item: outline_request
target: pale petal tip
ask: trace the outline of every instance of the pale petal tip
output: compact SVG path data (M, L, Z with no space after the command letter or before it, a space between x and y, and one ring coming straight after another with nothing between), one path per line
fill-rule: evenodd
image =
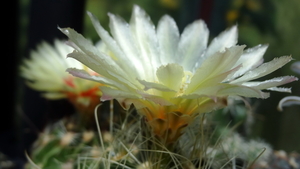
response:
M85 79L89 76L91 76L84 70L83 70L75 68L67 68L66 71L67 72L72 75L76 77L82 78Z
M246 54L247 52L251 52L257 50L261 50L263 54L264 53L265 53L267 49L269 46L269 44L260 44L256 46L255 47L249 48L245 50Z
M262 92L261 91L261 95L260 93L262 99L266 99L270 97L270 93Z
M66 68L68 69L64 70L70 74L72 74L75 69L76 71L76 68Z
M173 19L170 15L166 14L162 16L160 20L164 21L173 20Z
M136 16L147 16L146 12L143 10L145 9L143 9L139 6L138 5L134 5L133 8L133 9L132 13Z
M289 83L300 80L297 78L299 77L291 76L283 76L286 77L285 84Z
M297 77L293 77L293 81L298 81L299 79Z
M237 29L238 25L236 24L232 26L230 30L235 31L239 30Z
M98 21L97 17L92 13L88 11L87 12L88 15L92 21L93 22L94 22Z
M86 11L86 12L90 17L94 17L94 16L90 11Z
M294 60L291 55L287 55L289 56L281 56L287 58L288 62L292 61L293 60Z
M238 26L236 25L234 25L232 26L223 32L229 32L234 33L235 36L238 36Z
M138 5L134 4L133 7L133 11L138 12L136 11L141 10L141 7Z
M68 29L70 28L62 28L58 26L57 27L60 31L66 35L69 35L69 30Z
M115 15L109 12L106 14L111 18L115 17Z

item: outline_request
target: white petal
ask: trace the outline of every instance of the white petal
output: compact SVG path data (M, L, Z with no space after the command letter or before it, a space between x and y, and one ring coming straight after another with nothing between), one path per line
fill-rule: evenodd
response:
M218 52L213 55L205 60L201 66L201 67L197 69L191 80L190 84L189 84L187 89L186 92L189 93L193 92L195 90L207 81L208 86L209 85L213 85L217 83L221 83L227 77L229 73L236 71L240 67L233 67L238 59L241 55L245 46L237 46L229 48L224 52Z
M208 47L205 56L205 58L210 56L217 52L226 50L224 49L235 45L237 42L238 34L237 30L237 26L234 26L227 30L226 30L218 35L218 36L214 38Z
M177 60L178 58L177 63L180 63L184 68L184 70L187 70L192 72L194 67L197 62L201 63L204 58L203 57L203 56L205 48L206 50L209 33L208 29L205 23L201 20L197 20L185 28L180 38L180 40L178 45Z
M137 90L141 90L143 86L139 83L137 79L136 79L133 81L129 80L125 77L124 76L117 75L113 77L117 77L115 78L118 79L119 83L125 84L126 85L133 89ZM110 74L112 73L108 70L107 72Z
M221 57L220 58L212 59L213 60L208 59L203 62L207 63L206 68L208 68L211 64L208 62L215 62L213 61L219 62L218 65L215 65L215 69L211 72L213 75L217 75L221 73L226 72L240 66L241 65L236 65L237 60L240 58L243 52L243 50L245 47L245 45L240 45L242 46L234 46L229 48L225 50L226 51L217 57Z
M261 89L266 89L278 86L292 82L297 80L299 79L293 76L285 76L283 77L279 77L268 80L261 82L246 82L241 84L243 85L257 89L263 90Z
M199 88L199 90L194 92L189 96L190 95L186 95L192 98L194 96L207 96L212 98L213 99L218 97L229 96L239 96L250 97L261 98L265 98L269 97L269 93L265 93L257 89L245 86L237 85L233 85L225 83L220 83L222 84L216 84L212 86L208 86L201 88Z
M107 74L105 70L106 69L110 69L114 70L116 74L121 74L125 77L128 77L126 73L122 70L110 56L105 55L99 51L96 47L94 47L92 43L83 37L83 36L72 29L68 28L60 28L61 31L67 35L70 39L79 49L76 50L72 53L67 56L74 58L89 67L96 72L105 76Z
M271 73L280 68L292 60L292 57L290 56L281 56L283 57L273 59L272 61L265 63L261 65L253 70L250 71L246 73L241 77L229 83L236 84L242 83L244 82L259 78Z
M134 75L130 74L131 75L132 75L129 79L128 74L124 73L124 71L118 67L111 57L99 52L98 53L97 55L92 54L94 53L89 53L89 56L84 53L75 50L67 56L75 59L86 65L94 71L100 74L101 75L114 80L115 81L120 83L127 84L133 88L139 88L142 86L135 80L137 79L133 79Z
M131 99L141 99L137 94L137 93L123 91L121 90L115 89L108 87L104 86L100 86L100 89L102 92L103 93L100 100L103 101L115 99L120 99L124 98Z
M281 92L291 93L291 88L279 87L273 87L271 88L267 88L267 90Z
M123 76L127 77L129 79L134 79L137 77L135 69L132 68L135 68L122 51L116 42L109 34L100 24L96 18L97 17L93 16L89 11L88 14L92 22L92 23L96 30L98 34L107 46L113 53L117 58L117 59L113 61L122 69ZM127 75L130 74L130 76Z
M190 97L194 95L194 94L198 96L198 97L200 96L213 97L217 96L218 91L222 88L227 87L227 85L225 84L219 83L218 85L217 83L209 85L208 83L204 83L206 84L202 84L201 87L200 87L191 93L188 94L189 96Z
M210 97L206 95L193 93L194 94L184 94L176 97L176 98L181 99L195 99L204 98L208 98Z
M144 76L145 71L142 71L144 68L142 63L148 63L146 62L141 62L144 58L140 56L140 53L132 36L131 33L129 25L121 18L112 14L109 14L110 20L110 26L111 32L114 38L122 50L123 51L122 62L125 62L126 66L133 67L135 72L139 74L140 75L136 78L140 78L145 79L145 74Z
M64 86L65 85L59 82L53 82L42 79L39 78L38 81L32 82L26 82L26 86L27 85L32 88L39 91L44 91L53 92L60 91Z
M231 75L229 77L231 78L227 81L235 79L237 77L242 75L248 71L260 65L263 61L263 56L266 51L268 47L268 45L258 45L258 46L245 50L243 54L237 62L235 66L242 65L242 67Z
M74 30L70 28L58 28L61 32L65 34L76 46L80 48L80 51L81 51L87 54L91 54L95 55L99 53L99 51L93 46L92 42L86 39L80 34L78 33ZM76 48L76 50L79 50L79 49Z
M41 94L44 95L42 96L48 99L53 99L53 100L66 98L68 96L66 94L59 92L49 92Z
M150 89L156 89L161 91L170 92L177 92L173 90L167 86L165 86L165 85L153 82L146 81L144 80L139 80L138 78L138 80L141 84L145 86L144 90L146 91Z
M132 16L130 21L130 25L132 32L132 34L135 40L141 54L144 59L149 59L147 60L149 61L142 66L147 66L148 70L146 73L148 73L147 78L148 76L147 80L152 81L156 80L155 77L155 70L161 65L159 57L159 53L158 42L155 31L155 28L149 17L144 10L139 7L139 6L135 5L133 11Z
M198 84L194 83L191 85L189 85L185 92L185 94L191 94L196 93L199 95L216 95L218 90L223 87L224 84L226 88L227 83L222 83L223 80L232 72L233 72L239 68L239 67L236 68L231 70L224 73L220 74L219 75L205 80ZM193 88L192 88L193 86L192 85L196 85L195 84L197 85Z
M167 64L169 65L159 67L156 73L158 80L163 84L173 90L178 91L182 84L182 80L184 76L184 72L182 67L180 65L176 64Z
M218 91L218 95L223 96L238 96L251 97L260 98L264 98L264 99L269 97L269 93L265 93L253 88L244 86L229 86L229 87L222 89Z
M174 62L176 59L178 64L179 63L176 57L176 53L178 45L179 39L179 31L175 21L174 20L174 19L167 15L165 15L159 20L157 28L157 36L159 44L160 50L160 58L163 65Z
M111 79L105 78L107 77L95 76L91 75L84 70L82 70L74 68L68 68L66 71L70 73L72 75L76 77L77 77L93 81L108 85L117 88L121 89L125 91L130 91L130 87L127 85L123 85L125 84L119 81L115 81Z
M173 103L162 97L156 95L152 95L144 92L138 92L143 98L144 99L149 100L157 104L164 106L168 106L173 105Z
M114 63L116 62L108 62L111 60L110 56L105 56L105 55L100 53L97 55L87 55L83 53L76 51L71 52L73 53L68 54L68 56L77 60L84 64L90 68L94 71L102 75L107 77L112 76L109 78L115 79L114 75L111 75L107 73L107 70L109 70L113 71L115 75L116 75L122 72L122 70Z

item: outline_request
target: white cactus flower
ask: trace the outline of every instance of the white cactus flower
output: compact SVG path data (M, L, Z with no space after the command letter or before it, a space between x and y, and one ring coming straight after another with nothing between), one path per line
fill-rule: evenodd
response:
M149 122L159 119L163 121L173 120L167 123L157 122L166 128L174 127L178 129L188 124L189 117L202 112L208 112L214 109L226 106L226 97L231 96L239 96L261 98L269 98L269 93L262 91L263 89L290 93L290 89L276 87L297 80L297 78L292 76L279 77L265 81L252 81L273 72L292 60L291 56L283 56L263 64L263 57L268 45L261 45L245 50L245 45L237 45L237 27L234 26L223 32L208 44L209 31L205 23L201 20L196 20L185 28L181 34L173 18L167 15L163 16L159 21L157 27L154 26L146 12L138 6L134 6L132 15L129 24L120 17L109 13L110 23L110 33L104 29L92 14L88 13L97 32L102 40L113 55L109 56L101 51L90 42L71 28L58 28L70 38L68 44L76 50L67 56L76 59L102 76L89 75L85 70L70 68L66 71L75 76L106 84L100 87L103 93L101 100L107 100L116 99L127 109L132 103L142 114L146 116ZM160 126L157 132L163 132ZM173 116L167 113L176 112ZM184 118L176 118L184 116Z
M59 99L66 98L70 100L77 108L82 107L87 107L91 105L95 102L99 103L99 98L102 94L99 88L100 84L95 82L89 81L79 78L73 76L66 72L67 67L75 67L79 69L84 69L88 74L93 75L98 74L93 71L81 63L76 60L72 59L66 59L67 54L73 51L73 49L64 43L66 42L62 40L55 40L53 47L51 44L44 42L38 45L36 50L31 51L30 58L24 60L20 67L20 73L22 77L24 77L28 86L38 91L41 91L44 97L50 99Z

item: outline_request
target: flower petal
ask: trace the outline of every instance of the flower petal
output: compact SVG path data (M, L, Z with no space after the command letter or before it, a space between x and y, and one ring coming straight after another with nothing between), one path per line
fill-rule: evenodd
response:
M262 90L262 89L266 89L278 86L295 81L296 81L299 79L293 76L285 76L283 77L279 77L268 80L261 82L248 82L242 83L242 85Z
M173 105L173 103L162 97L154 95L149 94L144 92L139 92L138 90L138 92L143 98L144 99L148 100L160 105L164 106L168 106Z
M67 56L70 57L71 57L79 61L84 64L89 66L91 69L105 77L113 80L120 83L127 84L132 87L137 88L140 86L139 83L133 83L137 81L136 80L132 80L127 78L127 76L123 75L122 70L118 69L118 66L114 67L114 62L108 62L103 59L104 58L110 58L110 57L100 53L98 55L94 56L90 54L89 56L88 56L83 53L76 51L74 51Z
M239 70L235 72L231 75L228 76L231 78L226 80L228 81L232 80L242 75L248 71L260 65L263 61L263 56L266 51L268 47L268 45L259 45L257 46L246 50L237 62L236 65L237 66L241 64L242 66Z
M90 54L92 55L96 55L100 52L93 46L92 42L86 39L80 34L78 33L74 30L70 28L58 28L61 32L65 34L74 44L72 47L73 47L77 50L83 52L88 55ZM75 45L77 46L74 46Z
M137 94L137 93L123 91L114 89L110 87L102 86L100 86L100 89L102 92L103 93L100 100L103 101L115 99L121 99L125 98L132 99L141 99Z
M218 95L221 96L240 96L249 97L262 98L264 99L269 97L269 93L265 93L253 88L245 86L233 85L227 85L229 86L225 88L218 91Z
M145 71L140 71L138 70L143 70L143 64L141 63L147 63L141 55L137 47L136 48L137 45L133 39L130 29L129 25L121 18L112 14L108 14L110 18L110 24L109 24L111 32L115 40L122 50L123 52L121 58L119 58L125 64L129 67L133 67L135 72L139 74L140 75L136 77L139 78L145 78L145 74L144 76ZM112 41L112 40L109 36L109 40L106 41ZM110 45L114 45L116 44L112 44ZM120 49L116 49L114 50L118 50ZM148 71L150 70L145 70Z
M83 36L72 29L68 28L59 28L62 32L66 34L69 38L78 48L70 54L67 56L74 58L89 67L96 72L105 76L106 74L105 68L106 69L113 70L115 74L120 74L121 72L123 76L129 78L127 79L131 79L126 73L122 73L125 71L119 67L116 63L111 57L104 54L100 52L99 51L96 47L94 47L92 43L83 37ZM99 65L103 65L101 67L101 69Z
M167 64L169 65L159 67L157 70L156 74L159 81L160 82L171 89L175 91L178 91L182 84L182 80L184 76L184 72L182 67L180 65L176 64Z
M221 84L216 84L212 86L207 86L200 88L196 91L190 94L183 95L183 98L194 99L201 96L201 97L205 97L204 96L212 98L213 100L217 98L217 97L236 96L252 97L259 98L265 98L269 97L269 93L265 93L261 91L260 90L245 86L239 85L234 85L226 83L219 83Z
M270 87L272 88L267 88L267 90L281 92L291 93L291 88L279 87Z
M144 10L139 7L139 6L135 5L133 11L132 16L130 21L130 25L132 32L132 34L136 42L138 48L141 53L140 53L144 58L150 60L143 66L148 66L149 72L147 72L148 74L147 79L153 81L155 80L155 71L160 65L159 53L158 46L158 42L155 31L155 27L151 21L149 17Z
M192 72L195 66L195 64L201 64L203 57L204 52L207 46L208 39L209 33L208 29L205 23L201 20L197 20L185 28L180 38L180 40L178 46L177 56L178 60L177 63L180 63L184 68L184 69Z
M39 81L35 81L33 82L27 81L26 84L27 85L33 89L40 91L46 91L51 92L60 91L64 86L64 84L59 82L52 83L48 81L44 81L43 79L39 79Z
M176 57L176 53L180 36L178 28L173 18L168 15L164 15L159 21L158 23L157 30L157 36L159 44L160 50L160 58L162 65L164 65L168 63L173 63L174 61L177 63L179 63L179 61Z
M209 85L223 82L223 81L228 75L228 74L238 70L239 67L233 67L238 59L241 55L245 46L237 46L229 48L224 52L218 52L213 55L205 60L201 66L201 67L197 69L195 73L191 79L191 81L186 90L186 93L190 93L194 91L204 83L207 81L214 79Z
M217 110L225 107L226 105L227 107L227 100L226 96L225 98L219 97L221 98L217 98L213 100L214 99L201 98L203 99L200 99L204 101L199 101L201 106L197 106L195 110L193 110L197 113L205 113Z
M230 74L236 70L238 70L239 67L236 68L231 70L227 72L221 74L212 78L206 80L200 84L190 93L188 94L193 94L195 93L199 95L214 96L216 96L219 89L223 88L227 86L227 83L222 83L223 79L224 79ZM188 90L184 93L186 94L190 91ZM188 89L190 89L189 87ZM224 84L224 87L223 86Z
M114 80L99 76L95 76L91 75L84 70L82 70L74 68L68 68L66 71L70 73L72 75L76 77L82 78L85 79L94 81L111 86L115 87L116 88L121 89L125 91L130 91L130 87L129 87L123 83L119 81L114 81Z
M48 99L53 99L53 100L66 98L68 96L66 94L59 92L48 92L41 94L44 95L42 96Z
M246 73L241 77L237 79L230 82L230 83L234 84L238 84L255 79L259 78L271 73L280 68L292 60L292 57L290 56L281 56L283 57L273 59L272 61L268 62L263 64L251 71L249 71Z
M146 91L150 89L156 89L161 91L170 92L177 92L173 90L167 86L165 86L165 85L153 82L149 82L144 80L139 80L138 78L138 80L141 84L145 86L144 90Z
M116 42L109 34L101 25L95 16L88 12L88 14L91 20L94 27L95 27L96 31L101 38L107 46L114 54L117 58L118 59L112 61L121 68L124 69L119 73L123 73L123 76L128 78L132 80L139 76L136 73L138 72L133 69L134 68L136 67L128 60L126 56L117 44ZM123 63L125 62L126 64Z
M105 56L101 55L99 57L99 55L92 57L90 57L84 53L74 50L73 52L68 54L67 57L70 57L67 59L75 59L82 63L82 64L86 65L91 69L96 72L105 76L107 76L107 71L106 73L105 68L109 68L109 67L117 69L117 68L113 67L113 64L102 66L104 67L100 66L99 65L107 63L108 62L103 59L100 58Z
M215 38L212 41L208 47L206 52L205 54L205 58L206 58L212 55L217 52L222 51L224 51L226 47L227 48L234 46L237 42L238 34L237 30L237 26L234 26L227 30L226 30L220 34Z

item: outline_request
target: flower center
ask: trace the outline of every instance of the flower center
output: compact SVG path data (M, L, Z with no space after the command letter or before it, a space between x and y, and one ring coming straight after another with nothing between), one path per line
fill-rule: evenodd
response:
M184 93L190 82L193 75L193 73L189 71L184 71L184 77L182 79L181 85L178 92L176 96L180 96Z

